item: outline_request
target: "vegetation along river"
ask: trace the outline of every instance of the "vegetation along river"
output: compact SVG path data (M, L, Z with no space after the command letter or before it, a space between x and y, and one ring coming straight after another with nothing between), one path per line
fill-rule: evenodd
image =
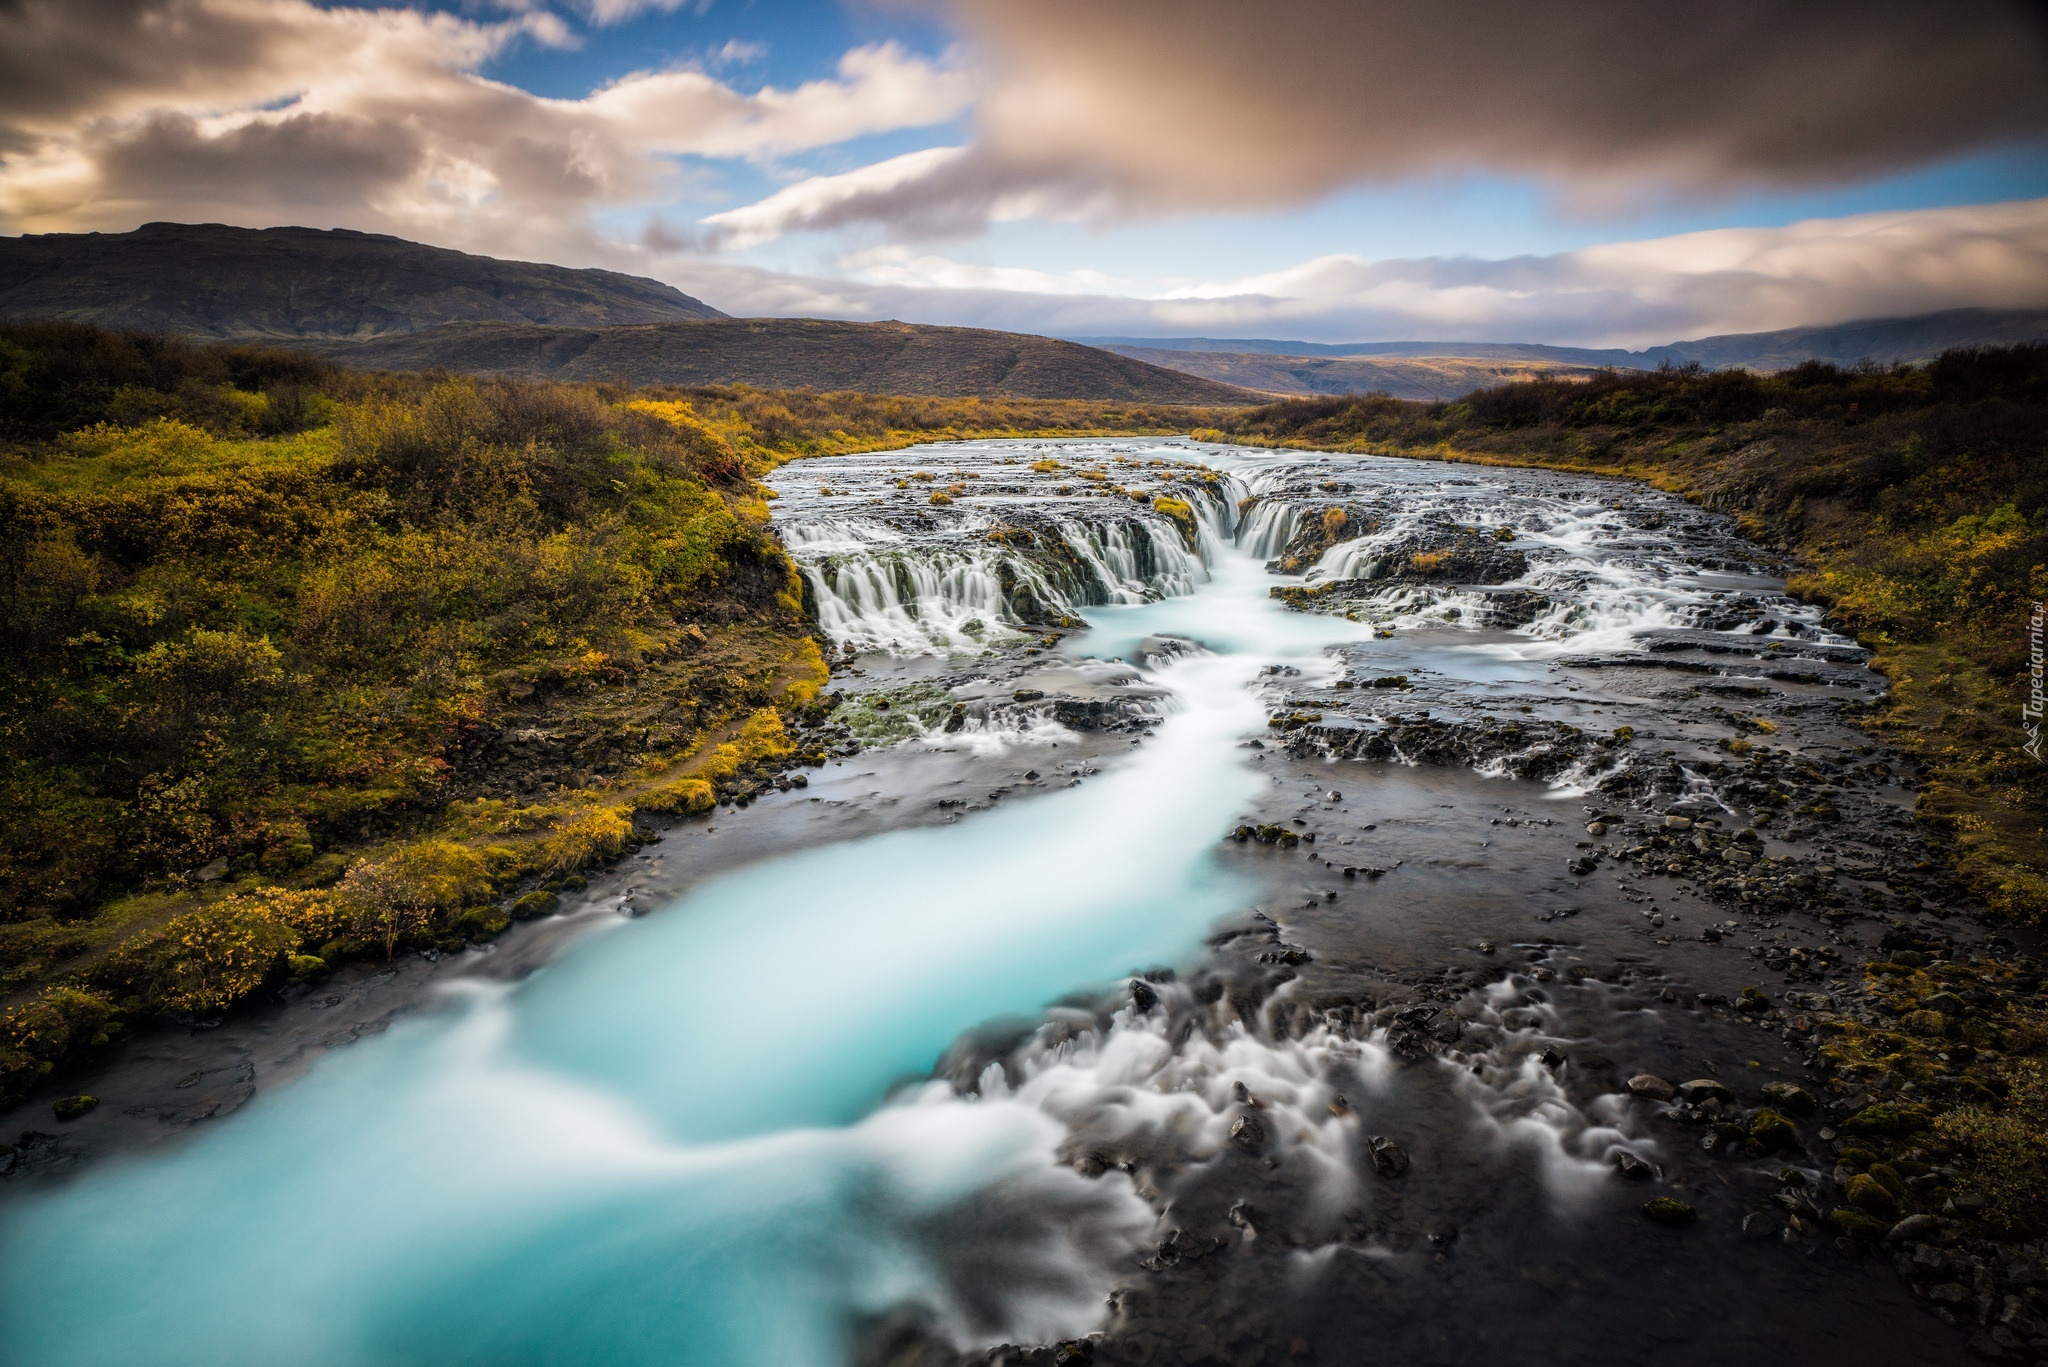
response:
M1031 1363L1956 1361L1962 1345L1890 1271L1818 1223L1833 1123L1855 1107L1817 1072L1811 1023L1884 925L1855 914L1856 877L1914 847L1902 769L1848 723L1883 684L1722 518L1634 485L1551 473L1127 439L961 443L796 462L775 475L777 521L837 662L836 761L739 811L686 822L583 893L572 915L434 975L433 1000L185 1138L18 1191L0 1211L0 1356L36 1364L638 1364Z

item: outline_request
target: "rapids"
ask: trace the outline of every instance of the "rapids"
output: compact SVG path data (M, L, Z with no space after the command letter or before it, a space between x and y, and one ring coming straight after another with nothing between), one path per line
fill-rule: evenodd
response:
M1573 662L1639 664L1664 647L1800 662L1814 691L1866 688L1837 637L1716 519L1681 502L1586 478L1147 441L965 443L795 463L775 476L777 520L820 624L845 664L847 714L896 688L939 700L890 714L897 752L956 757L965 776L946 816L781 852L684 887L650 916L604 920L523 981L457 983L434 1009L335 1053L169 1152L100 1165L0 1206L0 1344L7 1361L43 1364L833 1364L887 1352L894 1333L953 1352L1052 1342L1146 1319L1132 1282L1284 1228L1288 1248L1242 1315L1245 1361L1281 1353L1292 1334L1261 1319L1343 1261L1380 1269L1435 1256L1491 1209L1519 1214L1466 1246L1524 1247L1617 1209L1616 1154L1668 1165L1673 1141L1613 1083L1566 1085L1546 1049L1626 1050L1676 1030L1651 977L1579 981L1567 942L1470 919L1566 891L1557 876L1435 867L1453 843L1426 824L1479 793L1531 838L1583 822L1577 798L1630 783L1631 753L1586 752L1530 778L1424 775L1409 754L1417 703L1481 718L1506 709L1583 734L1589 709L1636 706ZM1291 967L1345 951L1358 963L1461 954L1482 931L1529 951L1392 1019L1330 991L1315 1000ZM1288 823L1326 830L1289 863L1223 837L1245 820ZM1418 1247L1376 1139L1398 1131L1416 1160ZM857 760L778 802L798 814L857 800ZM1478 581L1429 575L1437 546L1491 555ZM1385 777L1330 755L1364 737L1395 749ZM1374 789L1381 814L1366 825L1337 789ZM1279 1185L1254 1204L1233 1194L1245 1172ZM1237 977L1201 967L1242 949ZM1489 772L1527 771L1526 748Z

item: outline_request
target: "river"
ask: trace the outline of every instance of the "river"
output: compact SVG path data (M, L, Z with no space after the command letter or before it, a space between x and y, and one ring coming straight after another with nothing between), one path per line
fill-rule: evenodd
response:
M1717 1155L1626 1079L1717 1077L1746 1095L1779 1078L1820 1090L1798 1022L1736 1010L1743 987L1796 981L1822 993L1857 927L1745 871L1849 866L1902 839L1911 798L1847 720L1882 684L1721 518L1634 486L1557 474L1133 440L962 443L795 463L775 475L777 520L836 653L847 748L807 784L678 828L588 895L524 972L446 972L429 1003L159 1150L94 1163L0 1205L0 1341L10 1362L45 1364L816 1364L979 1360L1468 1362L1702 1363L1749 1351L1827 1361L1955 1360L1960 1346L1877 1263L1787 1231L1772 1194L1821 1180L1819 1150ZM1731 729L1834 774L1833 824L1744 805ZM1641 875L1618 848L1675 822L1743 836L1740 891ZM1682 1196L1701 1219L1674 1230L1641 1215L1650 1196Z

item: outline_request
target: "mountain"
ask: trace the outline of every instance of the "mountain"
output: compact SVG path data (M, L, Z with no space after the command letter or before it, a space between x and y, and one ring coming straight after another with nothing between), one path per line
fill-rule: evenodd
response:
M1957 309L1910 317L1873 319L1768 332L1718 335L1634 351L1518 343L1405 341L1337 344L1271 339L1124 337L1079 337L1071 339L1185 369L1195 365L1187 354L1223 353L1310 358L1322 357L1449 358L1643 369L1697 362L1710 368L1741 367L1774 372L1813 358L1845 366L1867 359L1885 365L1926 361L1949 349L2048 340L2048 310ZM1166 353L1183 353L1180 360L1161 359ZM1214 368L1204 366L1189 373L1210 374Z
M1310 357L1450 358L1595 366L1631 366L1640 354L1620 349L1594 349L1527 343L1446 342L1395 341L1332 344L1280 339L1244 339L1240 338L1087 336L1070 338L1080 343L1110 349Z
M1421 400L1456 399L1476 389L1544 375L1576 376L1594 373L1592 368L1523 360L1477 360L1458 358L1385 359L1361 356L1310 356L1218 351L1177 351L1109 344L1103 350L1193 375L1278 395L1327 395L1384 392L1396 398Z
M2048 310L1955 309L1908 318L1872 319L1835 325L1787 329L1771 332L1713 336L1641 352L1652 367L1668 355L1676 365L1692 360L1710 368L1737 366L1763 371L1786 369L1810 358L1847 366L1866 359L1885 365L1923 362L1958 347L1997 346L2048 340Z
M759 387L958 397L1058 398L1220 405L1259 403L1266 395L1082 345L1034 335L892 322L864 323L807 319L724 319L597 328L467 322L370 339L309 341L305 347L343 363L366 368L417 370L441 366L460 371L651 384L700 385L742 383Z
M506 261L355 231L152 223L127 233L0 236L0 317L49 317L216 340L360 338L410 334L453 321L602 326L722 318L727 315L660 282L608 271Z

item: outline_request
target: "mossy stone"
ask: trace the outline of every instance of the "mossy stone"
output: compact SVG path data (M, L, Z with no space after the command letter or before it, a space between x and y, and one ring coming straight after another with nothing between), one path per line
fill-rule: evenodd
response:
M1769 1152L1800 1147L1801 1141L1796 1127L1785 1116L1770 1108L1759 1109L1751 1118L1749 1125L1749 1137Z
M1888 1215L1896 1212L1896 1197L1876 1178L1866 1173L1853 1175L1845 1187L1845 1195L1851 1205L1867 1211L1880 1212Z
M1688 1225L1697 1219L1697 1211L1691 1204L1667 1196L1650 1199L1642 1208L1645 1215L1654 1222L1670 1226Z
M544 889L537 889L518 898L512 905L511 915L514 920L527 920L536 919L553 914L558 908L559 900L554 892Z
M1783 1115L1801 1117L1812 1114L1816 1106L1814 1097L1803 1088L1795 1084L1781 1081L1767 1084L1763 1089L1763 1096L1772 1103L1773 1108Z
M1827 1224L1838 1234L1853 1238L1872 1240L1882 1240L1889 1232L1891 1227L1889 1223L1859 1211L1846 1208L1836 1208L1827 1215Z
M100 1103L98 1097L81 1094L57 1100L52 1107L53 1113L58 1120L65 1121L76 1119L95 1109Z

